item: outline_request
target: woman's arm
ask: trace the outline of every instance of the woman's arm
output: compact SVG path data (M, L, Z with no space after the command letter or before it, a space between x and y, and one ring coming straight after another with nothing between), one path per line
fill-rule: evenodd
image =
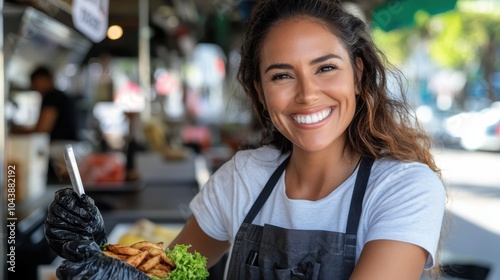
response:
M169 246L171 250L175 244L180 244L193 245L190 249L192 251L197 251L203 256L207 258L207 268L209 268L218 262L221 257L225 254L230 246L229 241L220 241L212 238L206 234L200 227L195 217L193 215L187 222L184 227L180 233L172 242Z
M403 242L388 240L376 240L366 243L362 251L353 273L350 279L353 280L365 279L378 280L398 280L402 279L409 280L420 280L428 255L427 251L419 246Z

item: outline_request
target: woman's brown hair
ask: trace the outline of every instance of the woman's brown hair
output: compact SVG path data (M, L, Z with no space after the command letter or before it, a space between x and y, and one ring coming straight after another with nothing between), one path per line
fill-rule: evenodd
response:
M439 175L439 171L430 152L432 141L418 123L412 114L404 93L402 74L388 63L385 57L378 49L372 40L367 25L359 18L347 12L339 2L326 0L265 0L257 2L249 21L244 43L241 49L241 61L238 73L238 79L246 92L251 99L254 111L263 126L262 143L272 145L284 152L290 151L292 147L291 142L275 129L263 105L259 100L258 93L254 87L254 81L260 82L259 68L260 52L263 43L270 29L277 24L291 18L306 18L317 21L323 24L343 42L345 48L349 54L352 66L356 69L355 58L360 58L363 62L362 76L360 80L355 77L359 92L355 115L347 131L348 142L345 148L352 152L376 158L392 158L404 161L418 161L426 164ZM390 73L398 85L399 92L395 93L388 90L388 79Z

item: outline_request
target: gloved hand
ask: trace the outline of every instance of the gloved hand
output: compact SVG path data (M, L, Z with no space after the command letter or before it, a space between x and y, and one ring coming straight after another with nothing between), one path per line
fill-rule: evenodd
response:
M66 258L62 250L64 243L76 240L86 240L95 241L96 244L103 245L107 242L103 219L99 210L95 205L93 199L84 194L81 198L70 188L66 188L57 191L53 202L49 205L48 214L44 224L44 230L46 239L52 250L62 257Z
M112 258L107 256L102 253L99 247L94 241L88 240L78 240L65 243L62 247L62 254L68 257L64 260L57 269L56 276L61 280L87 279L91 280L102 279L141 280L151 280L147 275L130 265L118 259Z

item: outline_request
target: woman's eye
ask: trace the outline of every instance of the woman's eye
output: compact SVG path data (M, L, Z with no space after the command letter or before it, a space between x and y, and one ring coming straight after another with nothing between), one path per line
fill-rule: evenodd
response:
M329 71L337 69L337 66L335 65L323 65L325 66L321 66L318 70L317 73Z
M276 74L272 76L272 80L280 80L285 79L290 77L291 76L285 73L279 73L277 74Z

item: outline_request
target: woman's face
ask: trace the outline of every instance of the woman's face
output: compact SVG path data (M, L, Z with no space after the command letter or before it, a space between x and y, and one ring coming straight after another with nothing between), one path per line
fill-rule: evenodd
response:
M264 41L260 55L260 71L261 85L254 84L276 128L294 144L294 149L300 149L310 152L321 151L330 147L343 147L346 140L346 130L354 115L356 103L356 87L354 79L354 71L348 54L342 45L341 40L337 37L322 24L308 19L295 19L282 22L271 28ZM357 61L358 67L362 69L361 60Z

